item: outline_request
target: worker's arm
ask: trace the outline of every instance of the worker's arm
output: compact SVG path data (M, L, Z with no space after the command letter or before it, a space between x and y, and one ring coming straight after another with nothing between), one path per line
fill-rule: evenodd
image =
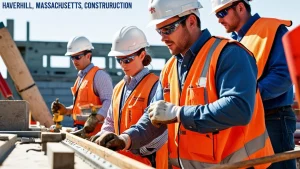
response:
M268 61L265 66L264 72L261 78L259 79L258 84L259 89L261 93L262 99L263 100L267 100L275 98L281 95L289 90L292 85L292 84L289 72L283 47L282 40L283 35L289 30L283 25L278 28L270 54L268 60ZM287 105L289 104L291 103L287 103Z
M159 150L166 142L168 138L168 134L167 129L163 134L159 136L146 145L137 150L131 150L135 153L142 154L140 155L146 156L144 155L149 155ZM149 98L148 103L148 107L150 104L152 99L154 98L156 90L159 83L158 81L152 88Z
M103 121L106 118L108 110L110 106L113 88L112 83L111 76L110 78L109 74L102 70L98 70L95 75L93 84L94 86L94 90L97 96L98 96L102 103L102 106L97 113L97 116L96 116L99 121Z
M230 127L244 125L248 124L251 118L254 107L256 88L257 69L255 59L250 54L240 47L235 44L229 44L224 48L219 57L216 70L216 86L219 99L216 101L206 105L190 106L184 106L180 111L180 121L185 128L196 132L203 133L214 132L218 130L222 130Z
M73 105L72 105L68 107L66 107L66 115L71 115L73 112Z
M90 141L94 142L98 144L100 143L98 138L102 135L109 133L113 133L115 132L114 127L114 119L112 111L112 102L109 108L107 113L107 117L105 119L100 131L95 135L90 138Z
M153 140L162 135L167 128L167 126L166 125L162 125L158 128L152 125L151 120L150 122L149 116L147 112L147 109L145 109L143 116L140 118L136 125L131 126L130 128L122 133L121 136L125 137L126 141L126 145L125 149L129 148L133 150L138 149L148 144ZM159 81L155 95L152 100L152 102L154 102L159 100L163 100L163 92L162 87L160 82Z
M106 117L102 126L101 131L99 131L96 135L96 136L100 136L104 133L111 132L109 133L113 133L115 132L114 127L114 120L112 110L112 103L109 108L107 113L107 117Z

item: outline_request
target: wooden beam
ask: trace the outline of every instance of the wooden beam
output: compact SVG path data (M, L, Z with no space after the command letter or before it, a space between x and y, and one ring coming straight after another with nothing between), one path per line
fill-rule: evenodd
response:
M111 163L123 169L153 169L153 168L142 163L125 156L120 154L117 152L113 151L89 141L73 135L69 133L66 133L66 139L67 139L74 143L81 146L91 152L97 155Z
M0 164L2 164L2 163L6 158L11 151L15 146L15 144L17 140L17 135L11 134L0 134L0 135L3 140L2 142L0 139ZM8 140L6 139L3 138L8 138Z
M18 138L19 137L29 137L40 138L41 136L41 131L0 131L0 135L3 134L16 134Z
M17 90L24 100L29 102L31 112L35 120L39 121L43 126L49 127L54 124L51 115L45 102L40 93L38 88L35 83L21 55L19 50L16 45L14 41L11 37L9 32L2 22L0 22L0 54L5 64L10 75L16 86Z
M47 151L47 143L50 142L60 142L65 139L65 133L61 133L49 132L42 132L41 135L42 151L44 151L46 155Z
M61 143L47 143L47 155L52 169L74 169L74 151L70 148L66 146Z
M299 158L300 156L300 150L292 150L294 151L289 151L281 153L280 153L270 156L263 157L255 159L238 162L237 163L227 164L217 165L212 167L206 168L209 169L233 169L242 168L253 167L257 165L269 163L273 163L277 162L282 161Z

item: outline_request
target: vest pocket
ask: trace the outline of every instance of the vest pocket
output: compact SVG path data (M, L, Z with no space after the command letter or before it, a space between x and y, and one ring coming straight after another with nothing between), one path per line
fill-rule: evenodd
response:
M129 127L132 125L136 124L138 120L139 120L143 113L143 111L142 107L136 106L130 106L129 104L127 114L125 120L127 125L128 124L129 124L128 128Z
M188 149L191 154L192 157L195 157L195 159L202 159L202 158L206 160L214 160L214 139L212 134L210 133L205 134L201 134L193 132L189 132L188 137Z
M189 97L188 103L191 105L198 105L202 104L201 105L205 104L205 101L204 96L205 98L204 90L205 92L204 87L197 87L199 86L195 87L191 86L192 87L188 87L187 91L189 96L188 99Z

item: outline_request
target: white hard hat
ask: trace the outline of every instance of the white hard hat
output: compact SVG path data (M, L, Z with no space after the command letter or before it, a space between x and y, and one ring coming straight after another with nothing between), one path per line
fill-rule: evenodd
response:
M199 17L200 19L200 14L198 10L198 9L202 8L202 6L198 0L150 0L149 4L150 20L148 26L155 25L160 23L177 15L180 17L193 13Z
M216 12L225 7L226 7L234 2L240 1L242 0L211 0L212 4L212 13ZM250 3L248 2L252 0L244 0L248 5Z
M66 57L67 55L71 55L81 52L81 51L90 50L94 49L94 48L91 43L86 37L82 36L76 36L72 38L71 38L68 43L67 46L67 52L65 53Z
M148 43L145 35L142 30L141 30L135 26L125 26L115 33L113 40L112 45L111 51L109 52L108 56L125 56L136 52L142 48L149 46L149 43Z

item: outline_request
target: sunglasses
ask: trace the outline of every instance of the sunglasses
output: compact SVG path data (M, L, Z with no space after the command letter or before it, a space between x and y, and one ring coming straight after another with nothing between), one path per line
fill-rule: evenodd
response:
M138 56L136 55L132 55L134 56L129 56L125 58L118 58L116 57L117 62L120 64L121 64L121 62L125 64L127 64L131 63L134 59L135 56Z
M85 57L85 54L78 54L80 55L70 56L70 58L72 61L76 60L80 60L84 55Z
M163 35L169 35L173 33L178 27L181 23L182 23L187 19L189 15L182 17L178 20L172 23L161 28L155 30L162 36Z
M233 4L220 11L215 14L217 18L224 18L228 13L229 9L233 8L238 5L241 1L236 2L232 3Z

